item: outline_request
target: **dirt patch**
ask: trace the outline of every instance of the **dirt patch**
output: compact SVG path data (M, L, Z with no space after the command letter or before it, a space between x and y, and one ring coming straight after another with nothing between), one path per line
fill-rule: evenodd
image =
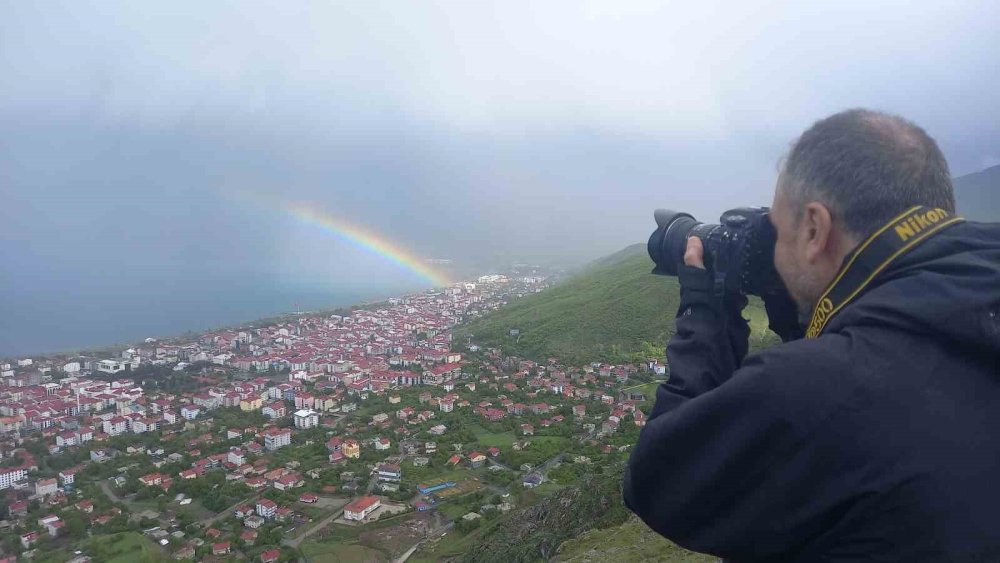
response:
M483 487L483 483L477 480L469 479L457 482L455 486L435 492L434 495L442 499L447 499L451 497L459 496L477 491Z
M359 543L389 553L394 557L399 556L425 537L427 533L444 525L447 521L435 511L415 513L407 517L400 518L399 522L391 527L368 530L361 532L359 536Z

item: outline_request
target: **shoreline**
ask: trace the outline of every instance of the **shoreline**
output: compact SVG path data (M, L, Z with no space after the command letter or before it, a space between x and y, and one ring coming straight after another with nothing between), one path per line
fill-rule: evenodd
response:
M214 325L208 328L197 330L190 330L165 336L146 336L139 339L84 347L73 347L55 351L41 352L32 352L14 355L0 355L0 360L14 362L21 358L30 358L34 360L48 360L78 356L92 356L105 355L116 350L126 349L144 343L145 338L152 338L159 343L170 343L200 334L233 329L254 325L266 326L299 317L331 314L337 314L384 303L393 298L399 298L441 289L439 286L399 295L388 295L347 305L303 311L289 312L222 325Z

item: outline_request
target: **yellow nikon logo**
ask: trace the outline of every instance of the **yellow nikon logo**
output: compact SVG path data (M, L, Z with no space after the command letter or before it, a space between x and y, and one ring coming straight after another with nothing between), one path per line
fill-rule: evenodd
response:
M898 221L894 226L895 233L899 236L900 240L904 242L945 219L949 216L948 212L940 208L936 208L922 213L920 212L914 213Z
M815 338L819 334L834 309L834 304L828 297L824 297L817 305L814 311L810 325L807 330L806 337Z

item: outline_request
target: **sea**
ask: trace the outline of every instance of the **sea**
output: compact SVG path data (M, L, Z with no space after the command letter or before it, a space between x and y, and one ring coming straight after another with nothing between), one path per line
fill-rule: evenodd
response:
M18 358L93 349L140 342L147 338L164 338L252 322L259 319L295 312L322 311L380 300L421 290L419 286L369 281L360 285L333 287L307 287L262 282L258 280L234 279L209 282L182 280L154 287L120 284L95 284L88 287L65 284L55 288L42 282L5 289L0 305L0 358Z

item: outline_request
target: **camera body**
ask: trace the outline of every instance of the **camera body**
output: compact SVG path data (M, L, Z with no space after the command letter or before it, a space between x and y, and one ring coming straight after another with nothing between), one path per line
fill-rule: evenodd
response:
M776 233L769 219L769 207L732 209L722 214L719 224L698 223L690 214L662 209L655 210L656 229L649 238L647 250L656 267L652 270L654 274L676 276L683 260L689 236L696 236L701 239L704 249L704 264L713 276L714 292L719 297L729 294L766 296L784 291L784 286L774 266L774 252Z

